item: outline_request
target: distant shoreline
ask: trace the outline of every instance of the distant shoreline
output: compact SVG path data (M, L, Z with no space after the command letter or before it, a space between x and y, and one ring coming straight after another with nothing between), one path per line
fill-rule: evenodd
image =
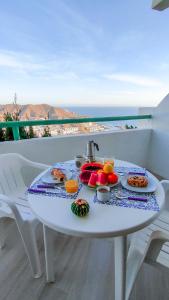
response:
M139 113L139 108L137 107L124 107L118 106L120 107L114 106L106 107L86 106L73 106L69 107L64 107L64 109L65 109L80 115L83 115L91 117L105 117L116 116L131 115L135 115ZM120 121L104 122L100 123L107 126L113 127L121 125L121 126L125 126L126 124L130 126L131 125L137 126L138 122L139 121L134 120L131 120L127 121Z

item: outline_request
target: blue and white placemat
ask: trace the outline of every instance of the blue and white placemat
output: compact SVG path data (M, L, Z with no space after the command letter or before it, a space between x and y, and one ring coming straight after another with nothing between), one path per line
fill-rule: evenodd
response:
M118 185L111 189L111 196L109 201L105 202L99 201L95 192L93 201L96 203L104 204L108 205L112 205L121 207L132 208L142 209L146 210L159 211L159 208L155 194L156 193L139 193L127 190L128 189L123 188L121 184L118 184ZM115 171L120 174L121 173L127 174L129 172L145 172L145 169L141 168L125 167L117 167L116 166ZM117 192L124 194L128 197L132 196L139 197L143 197L147 198L147 202L138 201L132 200L128 200L127 198L123 199L119 199L115 196Z
M132 172L145 173L146 176L147 172L145 168L137 167L129 167L115 166L115 173L124 174L129 174L127 173Z
M43 185L43 176L45 176L45 173L44 175L34 182L30 187L27 192L29 193L38 194L42 194L48 196L55 197L59 197L71 199L76 199L82 187L82 185L83 184L79 183L79 187L77 192L73 194L71 194L67 193L64 187L58 185L58 187L56 184L56 188L43 188L43 189L38 187L39 185ZM57 163L50 169L54 168L58 168L62 170L63 172L70 171L71 171L72 175L70 179L77 179L79 171L77 169L74 162L70 161L71 162L61 163Z

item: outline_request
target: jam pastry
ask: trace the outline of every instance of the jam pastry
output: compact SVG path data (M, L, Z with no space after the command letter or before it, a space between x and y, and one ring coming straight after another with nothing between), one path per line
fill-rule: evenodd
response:
M148 179L144 176L132 176L128 178L127 181L130 186L139 187L146 187L148 184Z
M51 174L54 178L55 179L61 182L63 182L66 178L65 174L59 169L55 168L53 168L51 172Z

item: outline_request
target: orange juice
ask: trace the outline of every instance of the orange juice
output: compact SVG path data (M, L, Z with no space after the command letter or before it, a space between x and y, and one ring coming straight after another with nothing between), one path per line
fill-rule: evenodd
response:
M65 183L65 188L67 193L74 193L78 191L78 181L76 180L67 180Z

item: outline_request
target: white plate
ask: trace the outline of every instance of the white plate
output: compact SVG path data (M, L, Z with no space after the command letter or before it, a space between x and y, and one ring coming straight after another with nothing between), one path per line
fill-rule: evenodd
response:
M121 179L121 183L123 187L131 191L142 193L144 193L155 192L155 191L157 187L157 185L155 181L151 175L150 173L148 176L148 186L146 187L141 187L143 188L138 187L134 187L129 185L127 182L127 180L128 176L122 176Z
M65 181L61 182L58 180L54 179L50 172L52 171L50 171L48 172L43 176L41 180L43 181L41 182L48 184L53 184L51 185L56 184L63 184L64 182ZM72 172L70 171L64 171L66 172L62 172L66 175L66 180L70 179L72 175Z

